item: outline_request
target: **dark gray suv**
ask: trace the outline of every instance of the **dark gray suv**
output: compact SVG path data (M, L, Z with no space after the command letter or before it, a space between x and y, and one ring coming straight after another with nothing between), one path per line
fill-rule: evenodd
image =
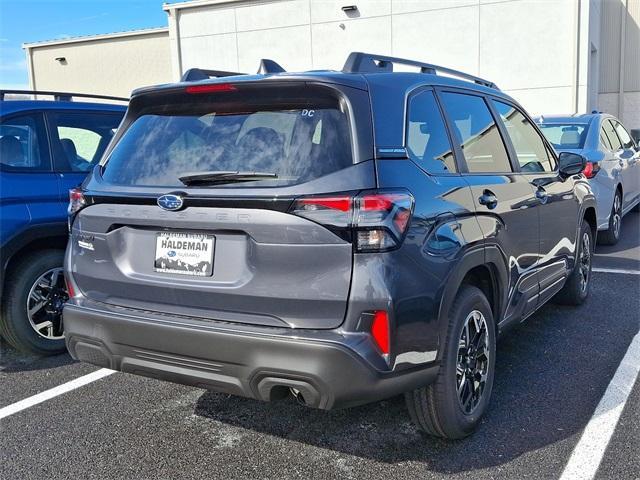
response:
M101 161L80 189L70 192L71 239L66 254L66 276L71 297L64 310L65 340L73 358L113 369L267 401L293 395L311 407L327 409L357 405L404 393L412 418L425 432L452 439L470 434L488 407L494 375L497 334L531 315L551 298L578 305L588 296L596 223L595 200L582 172L586 160L572 152L557 156L522 108L488 81L431 64L353 52L342 70L287 74L273 61L262 61L260 74L225 76L225 72L190 70L181 83L135 90L122 125ZM394 63L416 67L416 73L393 73Z

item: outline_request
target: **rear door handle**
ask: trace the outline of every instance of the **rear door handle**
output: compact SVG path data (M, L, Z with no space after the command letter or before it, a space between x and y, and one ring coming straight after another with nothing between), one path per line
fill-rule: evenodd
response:
M478 201L481 205L485 205L488 209L493 209L498 205L498 200L494 193L487 189L483 191L483 194L479 197Z

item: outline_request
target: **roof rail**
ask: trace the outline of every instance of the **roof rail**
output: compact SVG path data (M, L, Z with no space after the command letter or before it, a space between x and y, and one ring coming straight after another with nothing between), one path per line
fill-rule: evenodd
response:
M84 98L102 99L109 100L129 102L129 98L110 96L79 93L49 91L31 90L25 90L3 89L0 92L0 100L5 100L5 95L8 94L37 95L44 95L53 96L55 101L72 101L73 97Z
M191 68L184 73L181 78L181 82L189 82L202 80L206 80L212 78L225 77L229 76L246 75L243 73L234 72L219 70L211 70L196 68Z
M393 65L396 64L418 67L422 73L433 74L443 73L463 79L471 81L490 88L498 88L493 82L460 71L437 65L401 58L358 52L352 52L347 59L342 71L346 73L368 73L393 72Z

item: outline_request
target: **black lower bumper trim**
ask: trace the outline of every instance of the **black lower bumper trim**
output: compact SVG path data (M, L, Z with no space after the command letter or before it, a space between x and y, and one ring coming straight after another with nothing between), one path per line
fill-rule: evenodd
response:
M383 399L426 385L435 379L438 367L433 365L399 373L375 371L358 353L347 346L334 342L318 341L273 335L255 335L212 328L198 329L180 325L90 309L71 304L64 308L64 321L67 346L74 359L125 372L266 401L277 399L293 388L308 406L324 409L347 407Z

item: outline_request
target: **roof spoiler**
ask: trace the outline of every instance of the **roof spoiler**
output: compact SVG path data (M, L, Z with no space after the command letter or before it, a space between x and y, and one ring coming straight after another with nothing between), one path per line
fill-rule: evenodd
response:
M211 78L215 78L232 76L245 75L244 73L232 72L228 71L216 70L211 70L196 68L191 68L184 73L181 78L181 82L190 82L210 79Z
M181 82L191 82L205 80L212 78L219 78L231 76L235 76L248 75L244 73L219 70L212 70L197 68L191 68L184 73L181 78ZM286 71L283 67L273 60L267 59L261 59L259 65L258 74L267 74L282 73Z

